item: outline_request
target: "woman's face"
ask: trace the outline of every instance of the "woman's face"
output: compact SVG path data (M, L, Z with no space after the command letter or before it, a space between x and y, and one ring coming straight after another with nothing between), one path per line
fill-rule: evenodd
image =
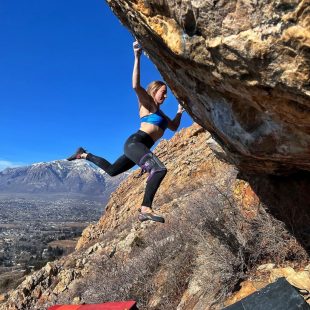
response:
M162 85L157 91L155 94L154 98L155 102L159 104L160 105L162 104L167 96L167 89L166 85Z

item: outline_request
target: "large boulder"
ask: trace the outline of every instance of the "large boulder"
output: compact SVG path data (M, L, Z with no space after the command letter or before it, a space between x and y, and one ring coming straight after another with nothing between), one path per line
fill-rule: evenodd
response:
M230 1L216 0L107 0L107 2L124 25L133 33L156 66L179 101L184 101L185 108L195 121L208 130L223 149L227 160L247 172L280 174L301 169L310 171L310 9L310 0L234 0Z

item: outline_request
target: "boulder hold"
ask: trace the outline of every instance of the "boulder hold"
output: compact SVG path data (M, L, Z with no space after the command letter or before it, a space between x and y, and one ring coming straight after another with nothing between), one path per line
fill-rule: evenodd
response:
M231 1L213 0L106 0L109 5L120 20L135 36L158 69L176 97L195 121L209 131L225 152L227 160L246 172L280 174L298 170L310 170L310 0L235 0Z

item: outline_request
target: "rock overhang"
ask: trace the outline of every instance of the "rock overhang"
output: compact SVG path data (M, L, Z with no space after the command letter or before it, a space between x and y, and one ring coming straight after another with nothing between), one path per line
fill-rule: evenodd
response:
M225 152L227 160L234 164L241 170L247 172L274 174L280 174L298 170L310 170L310 10L309 1L270 1L208 1L162 0L158 1L142 0L129 1L121 0L106 0L120 20L136 37L149 57L158 69L176 97L184 106L195 122L209 131Z

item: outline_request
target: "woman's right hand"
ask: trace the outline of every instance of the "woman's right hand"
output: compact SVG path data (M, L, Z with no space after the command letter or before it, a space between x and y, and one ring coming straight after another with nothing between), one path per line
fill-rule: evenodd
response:
M178 104L178 108L177 113L178 113L182 114L185 110L181 104Z
M142 52L142 49L139 43L137 42L139 41L135 41L133 44L133 48L135 56L140 56Z

